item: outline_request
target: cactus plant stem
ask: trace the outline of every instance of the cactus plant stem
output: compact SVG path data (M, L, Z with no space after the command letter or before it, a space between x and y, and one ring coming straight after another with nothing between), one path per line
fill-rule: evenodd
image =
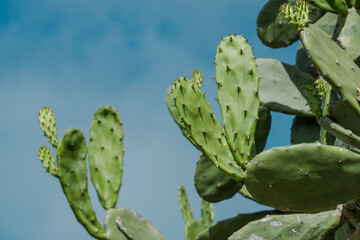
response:
M326 88L325 95L323 99L322 106L322 115L325 116L329 114L330 102L332 88L330 84L326 83ZM320 140L323 144L327 144L327 133L325 129L323 128L321 128L320 131Z

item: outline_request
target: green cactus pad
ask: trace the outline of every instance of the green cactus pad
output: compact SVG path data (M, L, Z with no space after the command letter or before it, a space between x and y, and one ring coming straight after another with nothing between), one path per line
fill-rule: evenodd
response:
M226 240L236 231L240 229L246 225L251 222L262 218L269 214L275 214L278 212L272 211L262 211L264 212L260 212L249 214L240 214L235 217L229 219L223 220L219 222L213 226L207 229L200 233L196 239L197 240Z
M284 239L288 240L311 239L324 240L329 239L333 239L334 232L342 225L343 221L341 218L341 212L337 209L313 214L299 214L277 215L269 215L261 219L251 222L232 235L228 240L251 239Z
M85 139L81 131L76 129L68 129L64 134L57 149L57 161L60 172L60 181L64 192L77 219L87 230L94 238L104 239L104 232L99 222L98 222L88 194L88 183L86 161L86 155L87 151Z
M310 2L321 9L322 9L328 12L337 13L327 2L327 0L310 0L312 1L308 1Z
M285 3L290 3L292 6L297 0L271 0L263 7L258 16L257 23L257 29L258 35L261 41L266 45L270 47L275 48L285 47L290 45L299 39L299 31L292 26L287 19L285 19L279 9L281 5ZM313 6L309 6L310 11L310 18L312 22L314 22L323 15L323 11Z
M255 135L255 145L256 153L258 153L262 152L265 147L270 130L271 124L271 115L270 111L267 107L263 106L261 106L259 110L259 121L258 119Z
M191 207L188 200L186 192L184 187L180 185L178 189L178 195L179 203L183 218L185 222L187 222L193 218Z
M166 96L166 103L169 111L173 118L173 119L175 122L180 128L183 134L194 146L200 150L202 150L200 148L195 141L189 134L184 122L180 119L181 116L175 105L173 92L172 87L171 87L167 89Z
M312 25L312 26L305 28L301 33L302 42L305 48L307 53L316 67L320 72L326 81L330 83L333 88L349 105L358 114L360 114L360 108L358 100L359 99L360 81L360 70L350 57L346 53L343 49L336 44L326 33L316 26ZM346 75L346 78L342 77Z
M356 62L359 67L360 63L360 11L354 8L350 8L348 15L342 17L343 19L342 24L339 24L335 32L337 33L337 41L342 48L345 49L346 53Z
M243 182L239 182L234 180L228 176L215 166L208 158L203 155L201 155L197 161L194 180L196 189L200 197L210 202L218 202L230 198L236 194L238 190L243 186Z
M339 14L346 15L348 14L348 8L345 0L326 0L330 7L339 13Z
M188 133L194 140L205 156L209 158L213 163L232 178L236 180L242 180L244 177L244 171L235 161L224 136L222 127L215 117L210 105L201 91L193 82L179 77L174 83L172 88L173 96L174 94L175 106L180 114L180 118L185 124Z
M326 117L321 117L318 121L321 127L325 129L326 131L342 141L343 142L347 144L355 147L359 149L360 147L360 137L353 133L351 130L343 128L342 126L334 122L328 118Z
M273 148L258 154L247 166L247 170L245 182L247 189L254 198L261 203L283 211L310 212L314 212L330 208L350 200L360 198L360 192L352 187L360 184L360 155L349 150L338 147L315 143L311 144L302 144Z
M332 114L340 125L346 129L348 129L354 132L354 134L359 135L360 137L360 124L356 124L360 122L360 116L355 113L346 103L340 100L339 100L337 101L336 101L332 109Z
M149 221L133 210L121 207L114 209L109 209L106 213L104 224L106 230L107 238L105 239L112 240L120 240L124 239L131 240L166 240L166 239L156 226L155 226ZM122 233L123 235L119 234L116 230ZM114 223L117 225L117 229L115 228ZM125 238L122 237L125 236Z
M221 110L227 142L234 156L237 163L244 168L246 164L250 161L251 153L254 143L254 139L260 102L258 94L259 88L259 79L255 62L251 48L247 42L242 36L234 35L230 35L227 37L223 38L217 49L217 53L215 59L215 77L218 87L218 92L217 97Z
M300 117L296 116L293 121L293 123L291 129L291 144L308 143L319 141L320 131L320 127L315 118L310 118Z
M123 167L123 156L124 152L123 141L124 136L121 119L116 109L110 106L103 106L98 109L93 118L92 125L90 131L90 141L88 146L89 160L89 166L91 175L91 179L94 185L101 203L104 208L107 209L113 208L116 204L119 190L120 190Z
M56 165L55 163L55 159L53 157L51 152L49 148L43 145L44 146L40 146L38 154L44 168L51 174L56 177L59 177L59 170Z
M312 75L312 76L316 76L317 75L317 71L316 69L310 60L303 47L302 43L300 42L297 50L296 61L296 66L303 71ZM338 15L333 13L327 13L319 19L314 25L316 25L330 36L334 36L333 35L337 21Z
M57 130L56 126L56 122L54 114L50 108L48 107L42 107L39 112L38 119L40 124L40 128L44 131L44 133L48 140L55 148L58 146L58 142L56 130Z
M313 79L311 75L303 72L295 66L280 62L274 59L262 59L260 58L256 60L258 71L261 78L260 83L260 99L262 103L272 111L276 111L288 114L292 114L300 116L309 117L313 116L308 106L306 106L306 100L303 95L303 85L305 80Z
M203 222L204 226L209 227L213 225L214 223L214 212L212 204L204 200L202 200L201 202L201 206L202 224Z

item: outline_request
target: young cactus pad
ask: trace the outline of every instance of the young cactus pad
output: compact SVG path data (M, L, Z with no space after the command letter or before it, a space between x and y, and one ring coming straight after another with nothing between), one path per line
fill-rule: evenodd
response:
M252 149L254 145L254 139L260 103L259 94L259 78L256 65L251 48L247 42L242 36L234 35L230 35L222 39L217 49L217 53L215 59L215 77L218 87L218 92L217 97L221 110L227 142L233 154L238 165L244 168L246 164L250 161Z
M43 146L40 147L39 152L39 158L41 161L44 168L51 174L56 177L59 177L59 170L55 163L55 159L53 157L51 152L49 148L43 145Z
M291 129L291 144L308 143L319 141L320 133L320 127L315 118L309 118L296 116L293 120L292 126Z
M272 148L259 154L247 165L247 169L245 182L247 189L254 198L261 203L283 211L310 212L314 212L324 210L353 199L360 199L360 191L353 187L360 184L360 167L359 154L343 148L315 143L311 143Z
M91 179L97 191L101 203L104 208L107 209L113 208L116 204L119 190L120 190L123 167L123 153L124 155L123 139L124 135L122 127L121 119L116 109L110 106L105 106L98 109L93 118L92 125L90 131L90 141L88 146L89 158L89 166L91 175Z
M43 130L45 135L50 143L56 148L58 144L56 129L56 122L54 114L50 108L48 107L44 107L40 109L38 119L40 124L40 128Z

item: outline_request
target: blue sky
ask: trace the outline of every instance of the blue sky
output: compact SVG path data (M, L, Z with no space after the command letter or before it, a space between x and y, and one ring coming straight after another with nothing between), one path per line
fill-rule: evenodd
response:
M123 119L125 135L125 148L123 184L119 196L118 205L134 209L157 225L169 240L183 240L183 223L177 201L177 185L185 185L196 218L200 216L200 200L193 185L193 173L199 152L184 138L168 112L165 102L165 91L176 77L189 74L196 68L203 70L209 99L216 98L215 84L211 79L214 74L213 58L221 37L234 32L245 35L254 48L254 55L258 57L271 57L290 63L294 63L297 44L289 48L274 50L261 45L256 33L256 16L266 1L262 0L253 1L237 0L218 1L212 0L135 0L131 1L113 0L66 0L60 1L30 0L1 0L0 7L0 162L0 239L12 240L73 239L81 240L92 239L74 217L57 179L46 173L37 157L38 146L47 143L38 125L37 118L38 110L43 106L50 106L55 112L60 138L67 127L81 128L87 139L92 116L98 107L107 104L115 106ZM216 220L232 217L237 213L253 212L267 208L236 195L233 199L214 204ZM268 147L289 144L292 117L273 113L273 123ZM102 221L104 213L89 182L92 202L97 212L98 219ZM214 109L219 113L216 103L212 102Z

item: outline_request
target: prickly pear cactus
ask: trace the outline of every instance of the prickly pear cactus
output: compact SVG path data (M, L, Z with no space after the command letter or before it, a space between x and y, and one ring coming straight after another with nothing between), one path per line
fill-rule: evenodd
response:
M190 218L192 235L188 239L208 240L245 239L360 239L360 192L357 187L360 183L360 131L358 122L360 117L360 85L359 50L360 34L359 13L360 1L350 0L269 0L260 12L257 23L258 34L263 43L274 48L288 46L300 38L295 67L272 59L256 58L255 65L251 51L246 41L236 35L225 37L218 46L215 59L215 78L218 89L218 101L221 109L222 125L218 122L198 85L191 81L177 80L167 93L167 103L171 114L185 136L202 154L196 167L195 185L200 197L215 202L232 197L236 190L245 197L278 210L272 213L240 214L234 218L221 221L207 228ZM267 144L266 139L271 126L271 111L294 115L291 131L291 145L262 150Z
M40 110L39 117L40 126L49 142L56 149L56 158L54 158L50 149L44 145L39 148L39 157L43 166L50 174L59 179L63 190L77 220L81 223L91 236L97 239L106 240L141 240L145 239L154 240L165 240L165 238L159 230L146 219L134 211L126 208L114 208L117 201L118 193L120 189L122 176L123 142L123 132L121 119L116 109L110 106L103 106L98 109L94 116L92 125L90 131L90 139L89 146L86 146L86 142L83 134L80 130L71 128L66 131L58 144L55 117L50 108L45 107ZM101 204L107 210L103 226L98 221L89 196L88 190L87 161L87 153L89 156L89 162L91 179L96 189Z

